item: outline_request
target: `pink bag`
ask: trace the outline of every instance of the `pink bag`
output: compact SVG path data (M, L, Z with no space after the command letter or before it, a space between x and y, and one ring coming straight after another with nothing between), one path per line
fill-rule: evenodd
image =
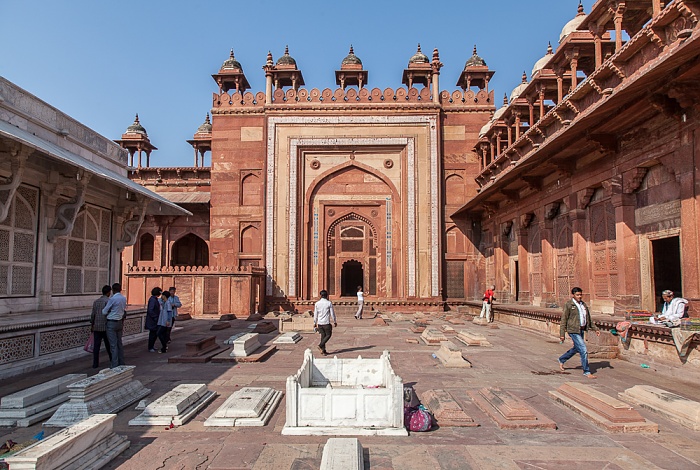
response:
M91 332L87 341L84 347L84 351L91 353L94 351L94 333Z

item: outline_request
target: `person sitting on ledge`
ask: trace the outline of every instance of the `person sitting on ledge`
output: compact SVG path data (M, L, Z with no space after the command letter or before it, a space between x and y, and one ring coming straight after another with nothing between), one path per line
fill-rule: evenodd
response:
M650 322L656 324L662 324L668 327L680 327L681 319L687 316L688 301L683 298L674 296L674 292L670 290L664 290L662 293L662 297L664 301L661 314L662 315L650 317Z

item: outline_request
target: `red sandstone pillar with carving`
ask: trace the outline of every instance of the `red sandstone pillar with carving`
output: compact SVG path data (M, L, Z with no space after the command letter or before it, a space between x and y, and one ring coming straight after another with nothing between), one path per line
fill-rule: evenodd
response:
M552 242L554 238L553 223L552 219L547 217L545 212L545 217L540 226L541 240L542 264L542 301L545 305L556 301L554 286L554 278L556 270L553 252Z
M681 136L684 146L678 151L677 160L688 162L680 173L681 223L681 258L683 277L683 296L690 302L689 314L693 317L700 317L700 227L698 223L700 216L700 202L697 197L700 189L700 182L695 176L696 169L699 165L698 158L700 154L700 139L697 131L686 130Z
M590 272L589 266L590 262L588 255L587 245L588 241L587 232L588 212L586 209L576 208L569 212L572 227L574 262L574 285L583 288L585 298L590 298L591 291ZM578 198L574 195L571 207L577 207L576 203Z
M529 283L529 274L528 251L527 247L529 230L522 227L518 229L518 264L519 290L518 297L519 301L529 302L532 298ZM522 215L521 217L521 224L522 222Z
M615 213L618 278L618 294L615 300L616 306L615 310L641 307L641 277L639 271L639 239L635 232L635 197L631 194L616 194L611 197Z

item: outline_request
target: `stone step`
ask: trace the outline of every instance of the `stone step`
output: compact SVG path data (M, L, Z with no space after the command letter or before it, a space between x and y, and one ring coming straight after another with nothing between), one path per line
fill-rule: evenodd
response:
M91 415L116 413L150 394L150 389L146 389L140 381L132 379L135 366L120 366L113 369L104 369L97 374L69 385L69 402L61 404L51 418L42 425L49 427L67 427L87 418Z
M619 398L634 405L640 406L660 414L671 420L691 429L696 431L700 431L700 403L670 392L648 385L636 385L618 394Z
M477 391L469 391L468 393L474 403L483 411L492 418L501 429L557 429L556 423L539 412L529 405L523 400L509 392L498 388L483 388Z
M558 390L548 392L557 401L590 420L599 427L611 432L658 432L658 425L645 419L628 404L602 393L589 386L571 382L566 382Z
M470 427L478 426L474 419L465 413L461 406L457 403L449 392L440 389L429 390L421 395L422 403L431 411L439 426Z
M218 394L208 390L205 384L181 384L146 406L143 412L135 418L129 421L130 426L170 425L179 426L183 425L193 417L209 403L215 399Z
M268 387L245 387L233 393L205 422L203 426L262 426L266 425L282 398L282 392L273 389Z
M130 443L124 436L116 436L113 431L113 424L116 414L97 414L72 425L4 459L12 470L79 470L98 469L104 466L129 447Z
M362 446L357 438L329 438L324 446L321 463L320 470L364 470L364 459Z

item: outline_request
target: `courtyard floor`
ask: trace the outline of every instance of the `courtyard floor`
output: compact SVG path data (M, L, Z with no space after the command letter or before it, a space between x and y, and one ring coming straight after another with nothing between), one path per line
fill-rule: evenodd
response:
M407 437L358 437L364 449L365 468L373 470L472 469L537 469L596 470L665 468L678 470L700 468L700 434L644 409L636 408L645 418L659 424L659 434L617 434L606 432L552 399L548 393L568 381L585 383L612 397L634 385L649 384L700 402L700 388L695 381L682 382L651 368L647 369L621 360L590 360L597 380L583 378L577 355L567 363L567 372L559 372L556 358L571 346L569 339L563 346L554 338L504 325L496 330L471 324L452 326L456 329L464 328L484 334L494 347L463 346L464 355L474 364L471 369L445 368L432 355L438 347L407 343L405 339L420 337L409 330L411 315L387 315L388 326L373 326L371 321L342 316L327 349L342 359L360 356L378 358L383 350L390 350L393 370L420 395L430 389L447 389L479 427L439 427L426 433L412 433ZM247 331L248 322L235 319L230 329L208 331L216 319L199 319L178 323L168 354L147 353L145 341L126 346L126 363L136 366L135 377L153 391L148 399L154 400L180 383L205 383L220 395L190 422L180 427L130 427L126 423L140 413L132 406L120 412L115 421L115 433L129 436L132 445L105 469L209 469L298 470L319 468L326 436L281 436L285 420L285 399L265 427L205 428L202 423L235 391L244 386L268 386L284 392L286 378L300 367L305 348L315 349L319 336L302 332L303 339L295 345L278 345L277 351L264 362L240 364L168 364L168 357L183 353L187 340L204 335L215 335L219 344L235 333ZM558 430L502 430L470 400L466 392L484 387L499 387L508 390L557 423ZM4 381L0 386L0 397L68 373L94 373L88 353L84 358ZM0 429L0 441L25 442L43 429L39 423L29 428ZM276 334L260 335L264 343L274 340ZM102 364L107 367L107 356L103 351ZM431 326L445 323L437 318ZM57 430L45 429L47 435Z

